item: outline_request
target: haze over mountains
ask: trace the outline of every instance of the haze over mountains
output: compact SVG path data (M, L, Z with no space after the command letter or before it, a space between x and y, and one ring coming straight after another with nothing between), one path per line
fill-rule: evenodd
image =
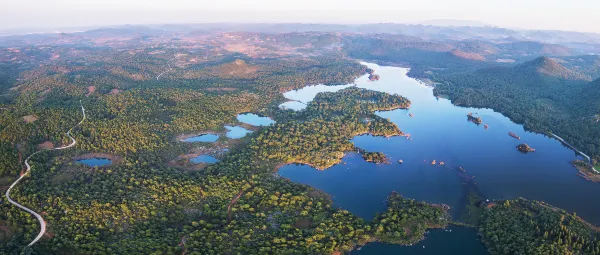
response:
M206 32L227 32L238 31L268 33L311 32L335 32L400 34L419 37L423 39L442 40L487 40L495 42L537 41L547 43L561 43L578 48L585 48L600 54L598 47L593 45L600 44L600 34L567 31L533 30L520 30L489 26L483 23L476 21L446 20L423 21L419 24L381 23L371 24L319 24L297 23L217 23L195 24L168 24L146 25L130 25L106 27L116 29L143 29L152 28L160 30L153 34L167 33L172 31L185 32L199 31ZM79 28L75 28L35 29L15 29L0 31L0 35L12 35L36 33L41 34L45 33L74 32L94 30L90 27Z
M599 86L586 85L600 77L600 40L600 34L558 31L514 30L488 26L439 26L389 23L381 24L348 25L334 24L248 24L215 23L211 24L173 24L144 26L132 25L92 29L84 32L18 35L0 37L0 46L9 47L28 45L35 47L44 46L70 45L80 47L111 47L127 51L140 44L146 47L165 44L190 48L201 47L217 55L224 50L251 58L274 58L289 54L301 57L342 54L355 59L411 67L409 75L420 79L441 82L455 85L447 88L441 85L439 91L455 96L458 104L488 107L490 102L499 109L510 106L506 111L521 112L533 101L540 102L540 109L527 111L533 113L545 107L561 111L554 115L564 122L565 116L586 115L580 111L568 113L572 105L579 105L577 98L585 88ZM10 51L0 54L0 59L26 63L19 52ZM54 52L40 52L35 58L49 58L71 53L59 53L55 48ZM527 119L522 113L510 115L518 121ZM600 151L596 147L585 144L592 151ZM448 22L448 25L466 24ZM587 105L596 105L595 100Z

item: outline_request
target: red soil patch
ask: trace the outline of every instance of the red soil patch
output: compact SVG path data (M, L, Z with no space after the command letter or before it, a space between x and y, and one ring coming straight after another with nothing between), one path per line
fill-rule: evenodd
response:
M26 115L28 116L24 116L23 119L26 123L31 123L38 120L38 117L34 115Z
M110 95L114 95L118 94L122 92L123 91L116 88L113 88L109 93Z
M46 141L42 143L37 146L38 149L43 150L47 150L52 149L54 148L54 144L50 141Z
M480 61L484 61L486 60L485 57L482 56L476 53L469 52L465 52L457 49L451 51L451 54L457 57L470 60Z
M0 235L0 241L7 241L11 239L13 234L12 230L9 227L5 226L0 226L0 231L4 233L3 235Z
M140 74L131 74L130 77L131 79L136 80L142 80L145 78Z
M87 89L88 91L86 95L85 95L86 97L91 95L92 94L96 91L96 87L94 86L89 86Z

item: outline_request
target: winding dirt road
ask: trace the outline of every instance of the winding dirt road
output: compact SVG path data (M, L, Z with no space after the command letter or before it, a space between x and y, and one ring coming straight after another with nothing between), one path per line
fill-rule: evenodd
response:
M40 232L37 236L28 246L32 246L34 244L39 241L46 231L46 224L44 220L41 215L30 209L16 202L10 198L10 193L13 188L30 172L31 168L29 164L29 160L35 155L42 152L47 151L47 150L41 150L36 152L35 152L25 159L26 172L17 179L8 189L5 195L9 202L23 210L24 210L35 216L40 223ZM80 101L81 108L83 116L82 120L77 124L67 131L66 135L70 138L72 142L68 145L52 149L47 149L50 150L61 150L65 149L70 148L76 145L76 141L70 134L73 129L78 126L81 125L86 118L85 109Z
M173 69L171 65L170 64L171 61L177 58L177 56L175 56L175 57L167 61L167 64L169 68L165 71L164 71L161 73L156 77L156 80L159 80L160 76L161 76L165 73L171 71Z

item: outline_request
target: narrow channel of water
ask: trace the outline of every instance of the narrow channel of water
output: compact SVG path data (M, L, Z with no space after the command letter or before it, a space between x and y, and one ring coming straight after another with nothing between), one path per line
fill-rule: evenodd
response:
M228 131L226 135L229 138L234 139L238 139L243 137L250 133L252 133L252 131L251 131L239 126L225 126L225 127Z
M267 126L271 125L275 123L275 121L268 117L262 116L252 113L245 113L243 114L239 114L237 117L238 121L251 125L256 126Z

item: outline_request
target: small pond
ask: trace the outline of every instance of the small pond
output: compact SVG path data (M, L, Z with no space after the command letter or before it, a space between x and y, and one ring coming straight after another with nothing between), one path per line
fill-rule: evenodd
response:
M92 167L100 167L112 164L112 160L105 158L90 158L86 159L78 160L76 162L80 164L83 164Z
M193 164L206 163L211 164L219 162L219 160L211 156L207 155L200 155L191 159L190 158L190 162L195 163Z
M228 138L235 139L241 138L252 132L253 131L251 131L239 126L225 126L225 127L228 131L226 135Z
M201 135L195 136L184 139L182 140L185 142L212 142L210 143L217 141L219 137L219 135L213 134L203 134Z
M261 116L253 113L246 113L242 114L238 114L237 119L241 122L251 125L256 126L267 126L271 125L275 123L275 121L268 117Z

